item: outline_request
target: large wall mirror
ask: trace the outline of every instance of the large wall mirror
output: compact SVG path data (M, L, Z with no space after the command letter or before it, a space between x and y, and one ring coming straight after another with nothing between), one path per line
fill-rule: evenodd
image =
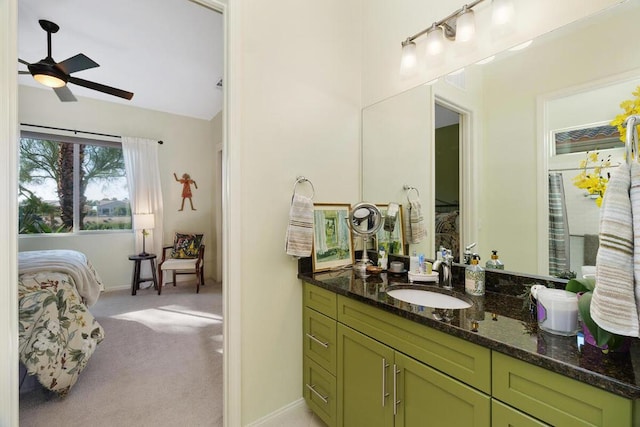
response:
M525 49L497 54L495 60L485 64L469 64L462 75L441 77L437 82L416 87L363 109L362 172L363 199L376 203L394 202L407 204L406 184L418 188L429 238L420 245L410 248L434 257L437 213L437 194L442 194L435 174L443 155L436 151L437 104L457 113L460 119L457 127L459 150L459 190L457 227L460 251L468 244L478 243L473 250L481 255L483 262L497 249L508 271L549 276L549 173L562 172L568 233L567 251L572 259L565 268L579 273L582 266L592 262L586 258L587 249L594 249L589 237L597 233L599 209L594 201L573 185L572 178L579 173L579 164L586 152L555 153L555 141L571 130L588 130L606 124L622 111L619 104L629 98L640 82L640 56L628 41L635 39L634 30L640 16L640 2L628 1L539 37ZM622 160L619 147L601 148L596 143L583 145L592 151L597 149L603 158L611 155L612 167Z

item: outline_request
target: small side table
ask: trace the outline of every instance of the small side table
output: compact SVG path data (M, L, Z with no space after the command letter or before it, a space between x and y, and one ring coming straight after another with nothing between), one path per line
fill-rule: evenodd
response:
M129 255L128 259L134 261L134 267L131 286L132 286L132 295L136 295L136 291L140 288L139 287L140 282L153 281L154 288L158 290L158 295L160 295L161 289L158 283L156 273L156 260L157 256L154 254L148 254L144 255L137 254L133 255ZM152 278L141 278L141 262L149 259L151 266Z

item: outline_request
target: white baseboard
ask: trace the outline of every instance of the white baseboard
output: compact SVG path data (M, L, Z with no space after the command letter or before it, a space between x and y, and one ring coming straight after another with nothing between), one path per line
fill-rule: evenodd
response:
M311 411L307 406L303 398L301 398L247 425L246 427L262 427L283 426L283 421L296 418L303 419L306 417L310 417Z

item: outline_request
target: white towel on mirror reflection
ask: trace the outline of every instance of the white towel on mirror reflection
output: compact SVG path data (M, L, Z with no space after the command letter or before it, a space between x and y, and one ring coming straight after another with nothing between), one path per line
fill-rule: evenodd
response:
M596 259L596 286L593 294L590 311L593 319L601 328L616 334L631 336L638 336L639 324L634 285L634 244L632 206L633 195L630 198L631 178L629 166L625 162L613 172L608 184L601 209L599 236L600 244ZM636 212L640 225L640 187L640 175L636 180Z
M630 196L633 222L634 246L633 266L634 276L634 290L636 310L638 317L638 326L636 334L632 336L640 336L640 164L633 162L630 167L631 171Z
M426 236L426 231L420 203L419 200L413 200L409 202L410 216L409 224L410 232L410 243L415 244L421 242Z
M313 204L312 199L306 196L294 193L290 207L289 220L286 234L285 249L287 254L298 257L307 257L311 255L313 239Z

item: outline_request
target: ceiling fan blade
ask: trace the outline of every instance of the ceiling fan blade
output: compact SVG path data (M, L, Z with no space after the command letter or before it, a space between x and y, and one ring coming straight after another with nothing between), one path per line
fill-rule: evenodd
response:
M133 93L101 84L70 76L68 81L71 83L108 94L119 97L129 100L133 97Z
M73 102L77 101L77 100L69 88L66 85L58 88L53 88L54 91L60 100L60 101L65 102Z
M28 71L18 71L18 74L32 74Z
M80 53L61 62L57 64L60 69L67 74L92 68L99 67L97 63L85 55Z
M26 61L19 58L18 57L18 62L22 63L23 64L28 66L29 65L31 64Z

